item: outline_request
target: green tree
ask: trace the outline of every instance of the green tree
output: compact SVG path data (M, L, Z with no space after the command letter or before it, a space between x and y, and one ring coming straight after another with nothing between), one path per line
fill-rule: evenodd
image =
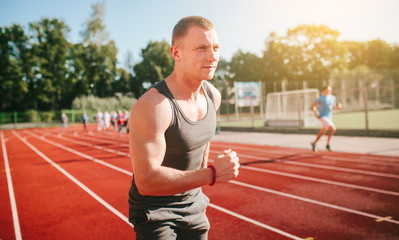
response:
M211 81L212 84L221 92L222 98L223 99L230 99L231 95L231 91L230 90L233 85L232 84L230 73L230 69L229 62L222 58L220 58L214 77Z
M392 50L391 46L389 44L382 40L377 39L377 40L368 41L366 44L365 61L366 65L371 69L378 70L386 70L390 68L391 67L390 58L390 57Z
M376 39L371 41L366 42L346 41L343 42L344 47L347 49L347 60L349 69L353 69L364 65L371 69L376 70L385 70L394 69L395 55L395 46L391 46L383 40Z
M285 60L292 70L293 76L299 80L309 80L312 82L317 82L326 81L329 79L332 69L337 68L344 68L346 63L345 58L345 49L337 39L339 36L339 32L335 30L331 29L324 25L303 25L287 31L287 37L289 49L294 50L288 52L290 53Z
M114 93L118 92L123 94L124 95L125 95L130 92L131 92L131 85L132 77L129 73L128 71L123 68L119 68L118 71L118 73L116 81L113 82L113 84L112 88Z
M19 25L13 25L10 27L0 27L0 101L0 110L22 110L29 106L29 102L27 100L29 79L32 78L31 63L31 56L29 42L29 37L25 35L23 28Z
M65 101L68 103L66 108L70 108L73 100L78 96L87 95L91 92L90 84L88 79L87 74L85 67L85 58L86 54L85 50L86 50L82 43L78 43L69 46L71 47L68 49L67 60L66 65L68 73L67 74L66 81L68 85L68 89L70 89L69 94L65 97Z
M81 34L83 38L83 45L85 49L85 53L83 57L83 61L85 68L87 78L91 87L91 93L96 96L103 97L110 96L113 94L112 89L112 85L116 78L117 74L117 58L116 60L117 50L114 41L110 39L105 26L103 23L105 6L104 2L92 5L93 11L86 24L86 29Z
M142 61L136 64L133 69L135 73L134 85L135 87L139 86L143 84L153 84L165 78L172 73L174 66L174 61L169 51L170 47L169 43L164 40L162 41L150 41L145 49L142 49L141 55Z
M366 46L365 42L351 41L344 41L342 42L343 46L347 49L347 52L346 57L348 65L347 66L349 70L351 70L363 65L366 65Z
M324 25L302 25L292 29L288 29L286 37L278 37L273 33L266 42L266 50L263 57L263 63L266 69L265 79L282 80L286 79L289 82L300 82L305 80L314 85L328 80L333 69L341 69L346 67L346 63L345 58L346 54L346 50L338 40L339 32L335 30L331 29Z
M135 98L138 98L143 95L146 89L145 88L141 79L140 79L135 76L133 76L131 82L131 86L132 92ZM133 67L138 71L141 71L138 69L142 67L141 66L140 64L137 64Z
M35 64L34 79L35 85L33 90L37 100L38 108L43 110L52 109L59 109L63 106L62 101L63 97L67 95L69 90L66 84L66 78L67 70L66 66L67 54L69 43L66 39L66 35L69 31L69 27L61 20L44 18L40 22L36 22L29 24L33 34L33 45L32 49L35 57Z
M390 55L390 62L391 64L390 69L397 70L399 70L399 45L394 45L392 49L392 51Z
M229 66L231 77L231 81L245 82L252 81L260 81L263 77L263 68L261 58L260 58L254 54L248 52L244 53L239 49L233 56L230 62Z
M263 72L263 76L262 80L266 89L271 89L275 86L270 86L274 83L282 81L283 79L287 79L290 74L288 66L284 62L286 47L284 41L280 41L280 38L276 34L272 32L266 40L266 49L263 53L262 62Z

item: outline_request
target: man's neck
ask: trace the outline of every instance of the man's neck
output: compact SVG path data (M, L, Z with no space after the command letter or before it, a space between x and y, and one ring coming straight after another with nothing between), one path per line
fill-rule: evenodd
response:
M173 72L170 76L165 79L166 84L167 84L169 89L177 100L189 100L196 101L196 100L201 92L201 86L203 81L196 79L190 79L189 77L180 75Z

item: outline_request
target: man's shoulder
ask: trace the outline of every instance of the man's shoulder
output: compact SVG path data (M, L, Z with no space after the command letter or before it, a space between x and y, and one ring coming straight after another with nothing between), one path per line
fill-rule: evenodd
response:
M334 101L336 98L334 95L330 94L325 98L330 101Z
M324 100L322 99L325 99L325 96L324 95L320 95L319 97L315 99L316 102L320 102Z
M221 94L217 88L208 81L205 81L205 83L207 86L209 90L211 95L212 95L211 97L213 101L215 104L216 108L219 108L221 101Z
M204 81L205 83L208 87L211 92L215 95L220 95L220 93L218 89L210 82L208 81Z
M150 104L152 103L166 100L166 97L155 88L151 88L140 97L136 103L137 104Z
M144 113L150 111L158 111L163 109L168 108L170 109L170 105L167 98L156 89L152 88L149 90L139 98L137 102L133 105L132 110L132 111L137 112L142 112Z
M143 95L133 106L131 110L131 123L137 126L141 126L144 130L145 128L150 129L153 131L165 131L170 124L172 117L172 112L170 104L168 99L164 95L160 93L155 89L152 88Z

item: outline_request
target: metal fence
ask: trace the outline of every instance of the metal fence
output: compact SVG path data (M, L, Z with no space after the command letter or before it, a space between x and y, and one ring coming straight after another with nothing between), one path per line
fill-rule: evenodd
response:
M29 111L0 112L0 128L3 129L11 128L30 127L48 125L48 126L61 124L61 117L63 112L67 115L69 123L74 123L81 122L82 115L86 112L89 116L90 120L94 121L95 117L95 112L90 111L76 110L69 110L49 111L45 111L27 110Z
M339 128L354 129L363 129L368 130L373 129L377 130L381 129L388 130L399 130L399 91L398 93L399 86L391 82L385 85L371 84L366 85L360 81L357 88L350 88L339 82L333 85L333 93L336 97L338 103L342 103L342 110L334 112L333 119ZM237 111L233 100L223 100L219 110L219 122L221 126L234 127L244 127L261 128L265 127L266 114L265 107L267 104L266 93L262 98L262 104L259 106L254 106L252 110L248 107L239 108ZM295 106L292 106L293 111L296 112ZM300 128L305 126L297 126Z
M353 129L376 129L399 130L399 84L394 84L394 81L378 82L366 82L359 81L355 83L349 84L342 81L335 81L333 88L333 93L336 97L338 102L342 103L343 107L340 111L334 113L333 120L340 129L344 128ZM18 128L24 125L34 124L61 125L61 117L62 113L66 113L70 123L74 123L81 122L81 118L84 112L88 114L91 122L95 122L95 116L96 112L91 111L77 110L41 111L30 110L22 112L0 112L0 129L11 128ZM265 117L267 102L266 95L272 88L264 89L260 106L235 108L234 99L223 99L218 112L218 116L219 126L236 127L265 128Z

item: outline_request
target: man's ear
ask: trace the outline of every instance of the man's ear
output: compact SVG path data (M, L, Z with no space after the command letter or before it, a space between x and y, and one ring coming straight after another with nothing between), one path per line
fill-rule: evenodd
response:
M171 46L170 51L174 60L177 61L181 60L180 59L180 49L176 46Z

